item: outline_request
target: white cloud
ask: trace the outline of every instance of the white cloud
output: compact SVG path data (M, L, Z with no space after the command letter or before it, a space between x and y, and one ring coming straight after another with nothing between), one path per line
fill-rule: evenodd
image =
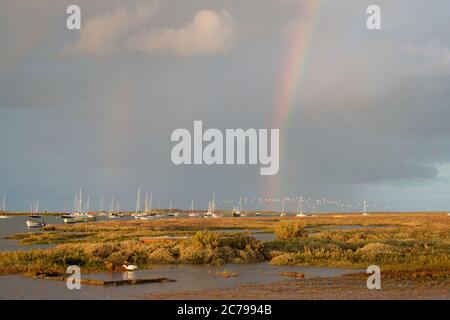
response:
M129 52L140 52L146 54L153 54L159 52L167 53L179 56L205 56L226 53L231 49L234 41L235 29L230 15L226 10L219 12L208 10L201 10L193 17L192 21L179 28L169 28L163 29L149 26L149 19L154 11L154 6L141 6L132 11L120 6L115 12L99 15L90 19L82 28L79 40L74 44L65 47L65 52L98 56L113 55Z
M129 49L150 53L161 51L170 53L181 56L210 55L225 53L232 48L235 32L230 15L226 10L219 13L209 10L202 10L197 13L191 22L178 29L171 28L163 30L156 30L151 28L131 38L129 44Z
M66 52L81 53L89 55L95 55L100 56L120 53L122 50L122 42L125 37L142 26L148 19L154 10L154 6L138 6L132 13L126 8L120 5L115 12L98 15L88 20L82 28L78 42L65 48Z

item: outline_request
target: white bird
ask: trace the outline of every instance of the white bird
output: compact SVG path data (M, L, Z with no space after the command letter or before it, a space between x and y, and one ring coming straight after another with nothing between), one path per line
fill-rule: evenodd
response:
M124 264L123 267L124 268L129 271L133 271L138 269L139 268L135 265L128 265Z

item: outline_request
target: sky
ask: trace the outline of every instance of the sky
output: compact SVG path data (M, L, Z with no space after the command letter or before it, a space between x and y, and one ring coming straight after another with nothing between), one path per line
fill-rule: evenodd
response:
M76 192L81 188L95 210L102 194L108 204L112 195L119 200L121 208L134 209L137 188L153 193L153 206L187 208L194 196L198 208L205 208L214 191L217 199L235 201L239 198L283 197L340 200L357 208L365 197L373 210L450 210L450 26L448 1L282 0L202 0L126 1L104 0L50 1L0 0L0 194L7 194L7 209L26 210L35 199L47 210L71 209ZM205 128L273 128L275 124L280 130L280 171L275 177L260 176L258 166L176 166L171 161L171 132L178 128L192 129L194 120L202 120ZM376 3L381 9L382 30L371 31L366 28L366 7ZM81 30L68 30L66 9L71 3L81 7ZM299 78L292 85L290 101L283 112L278 99L286 88L286 71ZM279 209L279 201L271 205L247 202L248 209ZM287 210L295 210L296 202L287 203ZM221 203L222 209L230 209L233 203ZM284 113L283 121L274 121ZM298 52L292 49L303 43ZM321 210L334 210L325 206Z

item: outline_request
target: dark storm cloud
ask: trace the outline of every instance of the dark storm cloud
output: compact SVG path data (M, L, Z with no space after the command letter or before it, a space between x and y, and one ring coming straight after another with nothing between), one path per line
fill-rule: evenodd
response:
M305 3L301 1L154 1L148 15L139 20L138 2L102 1L80 1L84 23L96 21L109 32L110 41L102 40L101 55L96 50L66 51L83 39L82 33L64 30L65 8L70 2L38 1L24 7L20 1L4 1L0 6L0 143L3 156L0 168L0 193L7 192L12 207L26 208L32 199L39 198L51 208L60 209L82 185L95 200L101 195L121 197L124 207L132 207L137 187L154 192L157 202L166 207L170 198L181 208L195 195L202 206L214 190L220 198L235 198L241 195L263 195L268 180L258 175L257 167L176 167L170 161L170 133L176 128L191 128L194 120L203 120L206 127L227 128L263 128L271 126L274 101L280 86L280 74L291 40L292 28ZM315 26L306 71L286 127L282 128L283 147L279 177L280 193L358 200L363 196L389 202L392 189L409 184L428 184L438 179L439 165L450 162L450 125L450 102L449 4L438 1L381 1L383 30L370 33L365 27L367 1L323 1ZM203 21L207 25L218 22L217 35L227 38L212 47L191 25L201 26ZM159 46L148 45L138 50L129 48L130 41L143 33L146 39L159 40ZM196 13L208 10L204 20L194 24ZM186 37L196 41L195 46L179 47ZM400 204L407 208L409 204L396 188ZM92 42L84 41L78 48L87 49ZM427 195L429 204L437 199ZM420 197L421 191L409 191Z

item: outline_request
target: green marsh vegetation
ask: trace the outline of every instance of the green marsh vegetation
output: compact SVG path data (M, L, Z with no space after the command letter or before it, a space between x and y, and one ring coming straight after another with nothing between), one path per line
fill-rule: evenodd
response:
M353 215L329 215L299 218L252 218L194 219L190 218L166 219L151 221L110 221L69 225L50 225L39 233L19 234L10 237L19 240L23 245L48 243L56 246L46 249L38 249L22 252L0 252L0 273L63 273L68 265L77 264L86 272L120 270L125 261L144 267L151 264L210 264L243 263L267 261L274 265L320 266L364 269L371 264L379 265L384 273L404 277L450 277L450 217L442 214L373 214L369 216ZM273 232L276 240L265 242L257 241L247 230L256 230L260 232ZM184 236L188 238L170 241L140 242L140 237ZM237 233L220 233L225 229L241 230ZM351 229L337 228L350 225Z

